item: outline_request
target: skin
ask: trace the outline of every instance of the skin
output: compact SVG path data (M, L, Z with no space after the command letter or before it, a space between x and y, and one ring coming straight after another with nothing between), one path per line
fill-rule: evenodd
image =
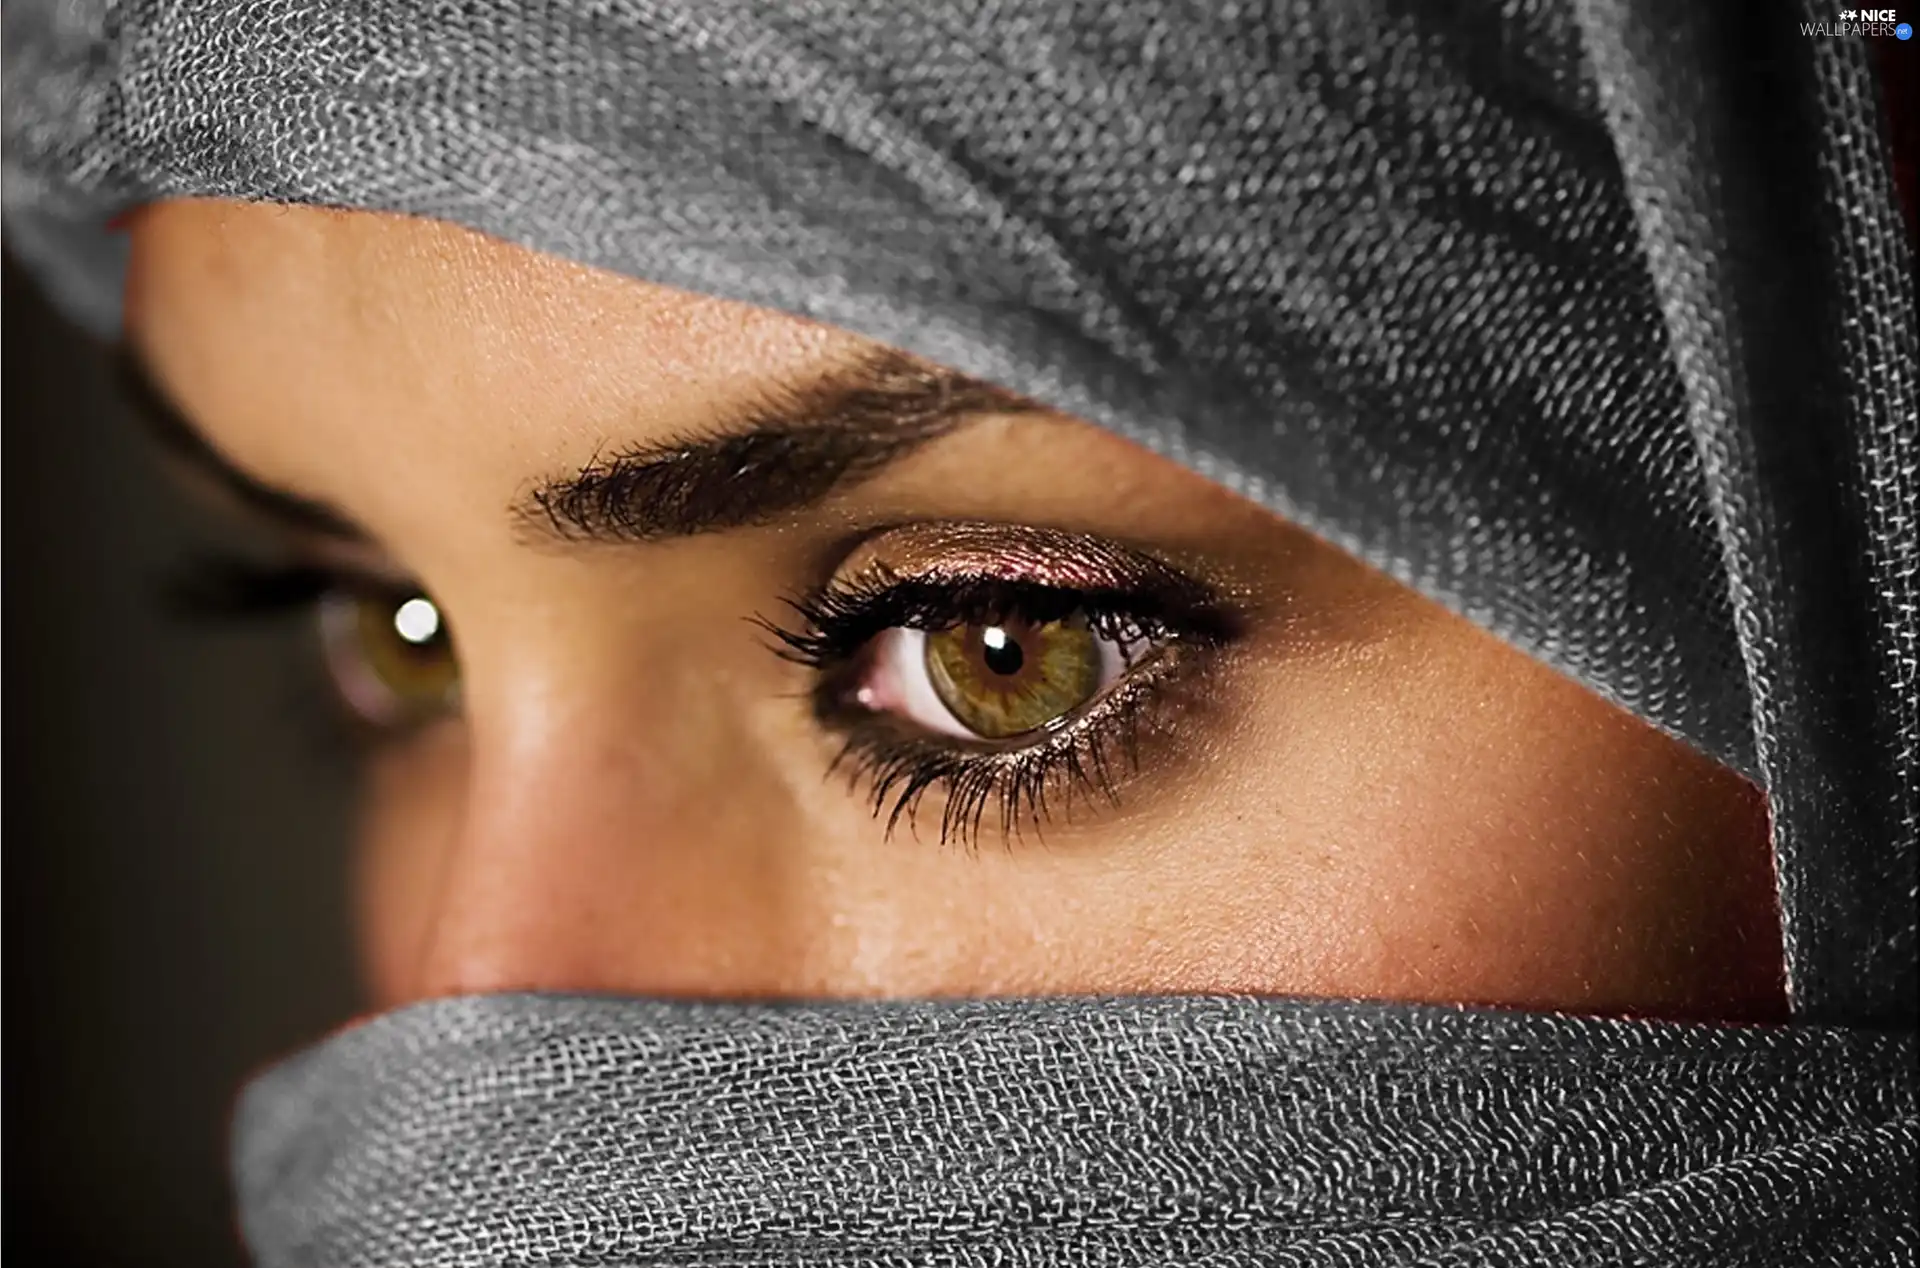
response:
M365 565L419 579L452 623L464 682L461 714L386 745L370 759L356 864L360 946L374 1004L520 987L726 997L1228 991L1480 1003L1540 1009L1753 1020L1784 1015L1764 800L1740 778L1296 528L1139 448L1057 414L986 415L824 504L769 525L656 544L566 549L527 541L506 511L535 480L580 467L610 448L708 431L728 408L859 356L862 339L789 317L623 279L427 221L317 210L176 201L137 216L127 314L131 338L166 392L229 460L266 482L339 508L380 543ZM871 816L869 793L826 771L838 745L807 708L812 670L773 657L747 618L832 571L849 538L876 524L949 520L1035 525L1113 540L1232 585L1247 601L1244 637L1189 679L1176 743L1148 742L1117 798L1010 842L989 825L974 848L938 840L938 797L889 839Z

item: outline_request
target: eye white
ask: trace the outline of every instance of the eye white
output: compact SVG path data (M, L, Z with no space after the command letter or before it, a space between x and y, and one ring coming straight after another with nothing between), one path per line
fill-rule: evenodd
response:
M869 673L854 694L858 704L873 712L895 714L930 732L971 740L984 738L961 723L941 700L926 669L926 630L908 627L893 627L877 636ZM1099 698L1137 662L1150 645L1144 640L1126 641L1095 637L1101 660L1098 688L1088 701ZM990 646L997 631L990 629L984 637Z

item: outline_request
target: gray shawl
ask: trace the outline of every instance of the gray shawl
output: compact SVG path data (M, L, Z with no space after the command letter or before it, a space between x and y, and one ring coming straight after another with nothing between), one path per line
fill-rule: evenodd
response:
M1207 999L727 1006L517 995L424 1004L352 1029L269 1073L243 1098L235 1145L243 1231L262 1264L1204 1263L1209 1264L1912 1264L1915 1260L1916 843L1920 841L1920 351L1912 270L1863 39L1807 33L1835 14L1782 0L939 0L16 0L4 11L7 240L80 320L111 330L121 261L105 220L134 204L183 194L278 200L432 215L612 270L822 319L993 381L1127 435L1290 517L1762 783L1770 798L1795 1025L1737 1029L1381 1005Z

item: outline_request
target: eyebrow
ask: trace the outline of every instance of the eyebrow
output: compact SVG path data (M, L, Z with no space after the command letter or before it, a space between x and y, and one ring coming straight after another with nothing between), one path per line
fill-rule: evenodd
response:
M859 482L979 415L1036 412L1043 407L1013 392L885 348L801 384L778 387L736 411L719 431L682 441L648 444L598 458L575 473L537 485L512 508L525 532L569 542L651 542L764 523L818 503L836 491Z
M369 541L369 535L349 517L325 503L271 485L246 472L216 448L169 398L136 352L123 345L115 356L115 375L123 402L166 454L213 483L249 511L292 530L357 543Z
M1016 393L890 349L880 349L802 382L771 386L708 433L601 454L575 472L539 480L507 508L524 540L579 544L649 543L765 523L817 504L981 415L1034 413L1044 407ZM118 361L123 393L161 445L256 513L296 530L359 543L371 535L327 503L279 488L245 471L217 449L169 398L136 352L122 348Z

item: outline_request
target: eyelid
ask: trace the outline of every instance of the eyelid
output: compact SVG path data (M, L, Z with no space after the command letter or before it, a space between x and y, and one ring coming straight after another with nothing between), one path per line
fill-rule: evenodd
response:
M1085 592L1153 591L1179 597L1189 607L1219 606L1239 589L1199 561L1174 562L1099 535L1040 526L979 521L924 521L886 526L871 531L849 549L834 571L835 578L849 584L872 578L909 577L930 583L989 577L1006 582Z
M1211 693L1187 690L1243 632L1249 607L1237 586L1224 590L1151 556L1096 538L1016 526L927 524L878 531L850 550L832 576L814 590L789 599L798 629L756 617L782 657L812 667L817 677L809 694L816 723L841 741L829 768L865 785L889 836L904 817L911 825L927 792L941 791L940 836L972 848L993 802L1009 845L1030 825L1036 832L1056 811L1069 818L1076 799L1117 805L1119 784L1139 774L1143 749L1163 754L1175 768L1189 751L1184 744L1162 749L1163 723L1211 707ZM859 700L856 693L879 638L901 628L936 629L1009 614L1037 623L1082 616L1099 634L1123 643L1149 640L1155 645L1128 658L1114 683L1052 726L998 740L934 730ZM1018 547L1013 567L987 544ZM966 547L958 556L926 553L957 541Z
M1025 617L1056 620L1081 609L1106 613L1109 628L1123 618L1145 627L1164 623L1192 641L1225 642L1238 636L1246 604L1243 586L1094 535L1034 526L970 521L929 521L875 528L851 545L823 583L785 600L800 622L797 630L763 618L754 618L797 661L818 664L847 657L867 640L891 625L947 626L994 599L1019 598Z
M382 549L370 541L356 542L307 535L295 538L293 553L335 573L346 583L386 593L428 593L427 587Z

